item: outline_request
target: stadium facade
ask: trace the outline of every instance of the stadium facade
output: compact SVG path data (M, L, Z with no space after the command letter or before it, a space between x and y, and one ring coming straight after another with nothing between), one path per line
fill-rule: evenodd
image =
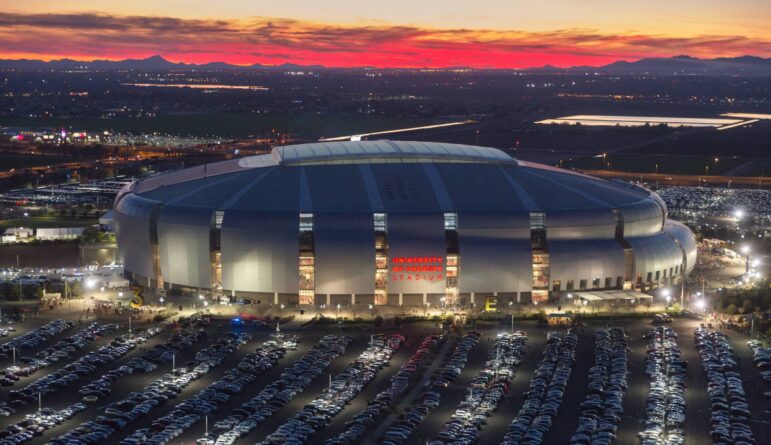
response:
M519 161L497 149L453 144L383 140L319 143L277 147L269 154L231 160L148 177L126 186L115 199L114 216L119 247L128 276L145 287L220 293L263 303L397 305L479 304L481 298L498 297L498 303L545 301L573 291L605 289L649 289L679 283L696 262L695 236L684 225L668 220L665 203L651 191L625 183L608 181L540 164Z

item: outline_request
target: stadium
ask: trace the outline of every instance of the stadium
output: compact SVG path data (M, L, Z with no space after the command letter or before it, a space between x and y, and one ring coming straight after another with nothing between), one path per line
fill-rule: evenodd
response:
M614 289L648 290L680 283L696 261L696 244L692 232L680 223L668 220L666 206L656 193L627 183L607 181L554 167L516 160L498 149L455 144L380 140L318 143L276 147L270 154L247 157L152 176L131 183L119 193L113 206L117 238L127 277L145 287L194 293L209 292L262 304L317 305L399 305L480 304L483 298L497 297L498 304L557 301L572 292Z

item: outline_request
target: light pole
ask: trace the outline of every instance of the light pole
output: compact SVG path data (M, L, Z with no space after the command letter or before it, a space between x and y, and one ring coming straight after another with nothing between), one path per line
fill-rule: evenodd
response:
M751 249L749 245L743 245L741 249L742 252L745 256L745 273L749 274L750 268L750 255Z
M132 335L132 318L130 310L129 309L128 322L128 332L130 338Z
M340 316L341 306L339 303L336 305L337 313L337 317L339 320Z
M374 308L373 304L368 304L368 308L370 313L370 318L374 318L373 315L373 308Z
M280 318L284 319L283 318L283 313L285 306L286 305L282 303L280 306Z
M175 366L176 360L175 362L176 356L176 354L172 354L172 371L174 372L176 369L176 364Z

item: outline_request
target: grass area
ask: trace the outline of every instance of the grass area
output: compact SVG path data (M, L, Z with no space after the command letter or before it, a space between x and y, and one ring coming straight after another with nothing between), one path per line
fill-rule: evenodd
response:
M607 155L607 161L611 170L626 172L646 173L677 174L705 175L705 166L709 166L708 175L719 175L744 162L742 159L722 158L715 162L714 157L700 156L688 156L624 153ZM599 157L585 157L564 163L563 167L593 170L603 170L603 159Z
M69 162L74 159L62 156L47 156L23 154L5 153L0 153L0 169L4 170L8 170L12 168L27 168L37 166L52 165L64 162Z
M71 218L56 216L31 216L29 217L0 220L0 229L5 229L13 227L42 228L71 227L83 227L99 223L97 218Z

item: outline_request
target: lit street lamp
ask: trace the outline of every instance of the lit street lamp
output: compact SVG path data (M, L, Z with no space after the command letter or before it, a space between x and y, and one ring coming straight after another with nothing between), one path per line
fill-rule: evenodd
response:
M336 307L337 311L337 317L340 318L341 305L338 303Z
M370 318L374 318L373 315L373 308L374 308L373 304L368 304L368 308L370 312Z
M280 306L280 317L283 318L283 313L285 306L286 305L282 304Z
M745 262L745 273L749 273L750 269L750 255L751 249L749 245L746 245L742 246L741 251L745 256L746 257Z

